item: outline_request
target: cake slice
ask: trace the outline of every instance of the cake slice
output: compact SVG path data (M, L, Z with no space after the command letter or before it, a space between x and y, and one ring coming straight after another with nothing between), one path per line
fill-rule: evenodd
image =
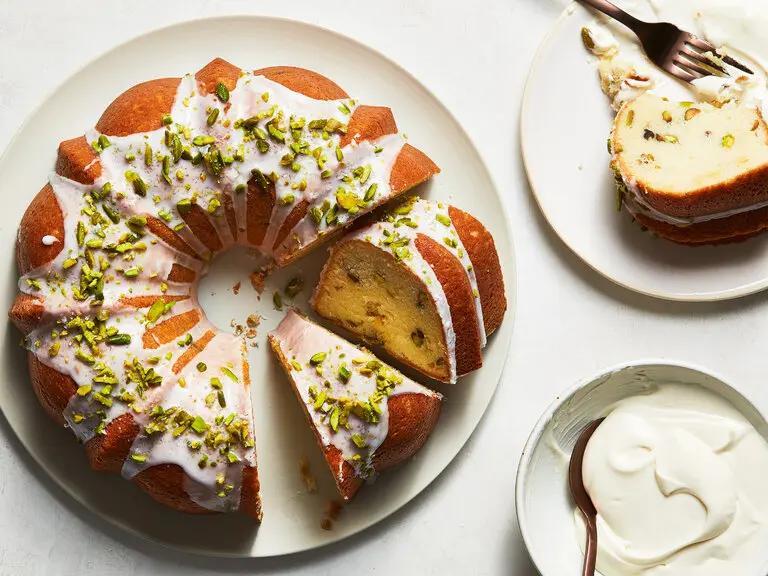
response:
M25 339L33 388L46 412L60 425L68 427L84 445L90 466L96 471L121 473L158 501L182 512L197 514L238 510L260 521L262 515L254 440L248 373L242 342L232 335L218 331L205 319L193 299L136 297L123 299L119 304L93 312L58 316L29 331Z
M501 268L492 236L474 217L454 207L421 199L412 198L394 209L381 221L360 229L340 240L332 249L312 299L312 304L317 313L350 331L372 345L380 346L394 357L431 378L445 382L455 382L458 377L482 366L482 349L488 335L499 326L507 307Z
M609 143L612 153L612 164L623 204L641 224L665 238L687 244L714 243L741 239L768 228L768 128L758 109L729 103L720 107L705 103L675 102L646 93L625 104L617 114Z
M269 335L270 345L288 377L328 464L340 494L344 500L351 500L365 480L410 458L423 446L437 422L440 411L442 397L383 363L365 349L357 347L290 309L280 325Z

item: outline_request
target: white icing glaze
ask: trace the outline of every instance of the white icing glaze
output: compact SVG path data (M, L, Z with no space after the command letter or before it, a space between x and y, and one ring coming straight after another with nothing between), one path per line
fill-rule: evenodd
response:
M375 223L352 233L348 238L362 240L385 249L391 249L398 261L408 267L423 283L435 304L443 326L449 357L450 381L454 384L457 378L456 365L456 336L451 315L451 311L443 288L434 271L415 247L415 241L418 234L425 235L448 250L460 261L469 281L473 294L481 346L485 347L486 339L481 304L477 283L472 264L455 227L450 218L447 205L418 198L411 204L408 212L392 213L383 221Z
M196 286L167 280L175 264L190 269L197 278L206 273L208 260L214 255L183 221L193 202L205 211L221 242L221 250L248 243L246 187L249 180L273 183L276 200L265 236L256 249L279 262L390 198L389 175L404 142L398 134L339 147L341 136L357 104L352 100L314 100L263 77L244 72L227 98L200 94L195 78L189 74L180 81L172 108L161 129L127 136L105 136L92 129L85 136L97 152L101 173L93 185L83 185L52 173L50 183L63 216L63 237L43 236L43 245L63 244L56 258L19 278L19 291L35 296L45 306L41 323L27 338L28 347L42 363L73 379L79 389L63 413L68 425L82 442L90 441L118 416L129 413L141 428L122 470L127 479L156 464L176 464L186 472L185 489L192 500L204 508L221 511L238 508L243 465L256 466L252 437L222 432L230 441L214 443L208 431L227 428L227 417L245 425L235 430L253 430L250 399L243 372L243 345L239 339L215 329L203 316L185 337L146 350L141 342L150 327L172 316L198 309ZM126 297L187 297L150 323L151 308L136 309L126 304ZM151 234L145 219L154 216L177 234L200 258L182 252ZM172 367L190 342L199 340L210 329L216 336L176 375ZM272 247L286 217L303 201L310 210L275 251ZM175 416L181 414L173 427L184 432L156 431L157 424ZM150 386L130 381L137 369L134 360L153 382ZM234 235L230 228L224 207L230 202L236 223ZM195 432L185 414L209 427L205 433ZM336 205L340 195L355 205L350 211ZM107 343L116 334L128 344ZM217 376L221 390L211 388L212 377ZM221 375L230 369L238 382ZM196 368L201 362L207 366L205 373ZM219 405L219 391L227 406Z
M131 453L149 455L144 462L127 459L123 468L123 476L129 479L145 469L162 464L178 464L178 454L187 450L198 465L193 467L185 466L185 489L193 501L205 508L220 511L236 510L240 501L240 481L243 463L256 466L254 451L238 442L223 454L212 444L203 442L205 435L192 432L178 437L168 434L139 433L131 448ZM250 396L244 387L245 377L243 370L243 342L235 336L219 332L212 340L162 391L162 401L158 403L165 411L175 407L193 415L198 415L214 427L217 419L231 417L245 420L249 430L253 430ZM209 487L217 485L217 476L222 474L224 479L219 482L222 492L211 491ZM202 441L200 448L190 449L189 442ZM138 420L144 424L149 420L146 414ZM225 405L219 402L219 391ZM230 372L222 371L222 367L227 368ZM206 458L204 464L200 464L202 458ZM210 382L214 378L215 386Z
M440 395L417 383L381 362L367 350L359 348L300 315L291 309L277 328L270 334L277 342L283 355L292 366L290 376L318 433L324 447L335 446L341 453L344 461L349 462L359 477L369 477L375 472L371 464L374 454L387 437L389 421L388 398L398 394L415 393L442 399ZM365 411L375 417L374 422L350 412L347 418L341 417L335 431L332 425L333 411L342 403L333 401L343 399L350 403L375 404L378 410ZM340 365L348 370L348 378L345 382L339 375ZM337 478L342 476L342 468L336 472Z

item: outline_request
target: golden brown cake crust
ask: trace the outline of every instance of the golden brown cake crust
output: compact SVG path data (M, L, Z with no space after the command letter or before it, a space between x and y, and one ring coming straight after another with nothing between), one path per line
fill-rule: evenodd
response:
M246 195L246 210L247 238L250 243L256 245L260 245L264 239L269 226L272 212L276 200L276 196L274 184L270 183L266 190L259 185L254 178L248 181ZM287 230L283 235L287 234Z
M56 168L56 173L70 179L83 184L91 184L101 175L101 166L95 153L91 146L87 142L85 137L83 136L77 138L61 142L58 149Z
M419 252L432 269L441 285L450 309L451 319L456 337L455 352L457 375L462 375L482 367L481 336L474 298L468 276L460 261L445 248L426 235L418 234L415 243Z
M97 435L85 444L86 453L92 469L105 472L120 473L124 463L129 454L130 448L139 431L139 427L130 413L124 413L113 420L106 427L104 435Z
M413 456L425 443L437 423L440 414L442 403L438 397L412 393L394 395L388 399L388 406L390 413L389 430L386 438L374 455L373 460L374 469L379 472L398 465Z
M140 472L133 478L134 482L155 500L178 511L193 514L210 514L214 512L202 507L190 499L183 487L185 476L183 469L175 464L159 464L146 469Z
M768 207L739 214L726 218L712 220L687 226L677 226L656 220L642 214L637 214L633 216L641 226L663 238L683 245L715 245L743 241L768 229Z
M332 100L348 98L348 94L334 82L319 73L298 67L284 66L275 66L255 70L254 74L261 75L290 89L317 100Z
M193 309L174 316L156 324L151 328L145 331L142 340L145 349L155 349L179 337L193 328L201 319L201 312L197 309Z
M34 198L23 215L18 234L16 251L18 268L22 275L37 267L41 266L54 259L61 250L64 244L64 228L63 215L56 199L53 189L48 183ZM49 246L43 245L39 239L46 235L50 235L55 237L58 241Z
M257 521L261 522L263 514L260 496L260 485L257 467L245 466L243 472L241 487L241 495L239 509L242 512L250 516Z
M45 310L43 301L35 296L27 294L19 294L16 298L12 307L9 312L9 316L12 321L21 332L26 335L39 324L43 317Z
M34 392L45 411L59 426L65 426L63 413L69 401L76 391L77 387L74 381L69 377L44 364L32 353L28 351L28 364L30 378Z
M426 181L440 172L440 168L424 153L411 145L406 143L401 150L392 169L390 176L390 186L393 192L404 192Z
M676 194L651 188L638 182L639 191L645 202L657 211L670 216L680 218L689 218L722 213L763 203L768 201L768 164L746 173L740 175L730 181L710 186L685 194Z
M230 91L234 89L243 70L220 58L216 58L209 63L196 73L195 77L203 95L214 93L218 84L222 82Z
M164 78L141 83L125 91L110 104L102 115L96 125L98 131L109 136L126 136L140 132L148 132L163 128L163 117L171 111L180 81L180 78Z
M353 141L361 142L367 140L374 140L383 136L397 133L397 126L393 115L390 108L378 106L371 106L361 105L356 108L351 117L347 128L347 132L343 135L338 146L344 147Z
M507 306L502 269L493 238L481 223L471 215L451 205L448 210L452 221L469 256L475 275L480 296L485 330L487 335L491 334L501 325Z
M193 514L210 514L214 512L199 505L190 499L184 488L185 473L180 466L173 464L162 464L145 469L134 477L134 482L154 499L159 502L178 511ZM259 495L259 483L257 470L247 465L243 471L241 490L240 511L250 516L257 521L262 521L262 510Z

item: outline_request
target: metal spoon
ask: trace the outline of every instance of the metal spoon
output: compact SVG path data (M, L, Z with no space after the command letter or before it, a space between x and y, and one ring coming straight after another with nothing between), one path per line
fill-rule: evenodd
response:
M597 549L597 532L596 521L597 511L590 497L585 488L583 481L582 467L584 454L587 444L597 428L603 422L603 418L594 421L582 430L572 452L569 467L569 485L572 496L586 523L587 529L587 537L586 548L584 557L583 576L594 576L595 572Z

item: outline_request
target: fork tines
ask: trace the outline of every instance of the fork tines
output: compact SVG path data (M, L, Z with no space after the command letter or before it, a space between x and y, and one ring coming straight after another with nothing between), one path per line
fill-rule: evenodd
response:
M708 42L688 33L679 54L680 58L675 61L676 65L693 74L699 77L710 74L710 71L700 66L701 64L719 71L724 74L727 74L726 70L713 59L707 57L706 53L708 52L725 63L738 69L748 74L753 74L753 71L743 64L729 56L718 54L716 47Z

